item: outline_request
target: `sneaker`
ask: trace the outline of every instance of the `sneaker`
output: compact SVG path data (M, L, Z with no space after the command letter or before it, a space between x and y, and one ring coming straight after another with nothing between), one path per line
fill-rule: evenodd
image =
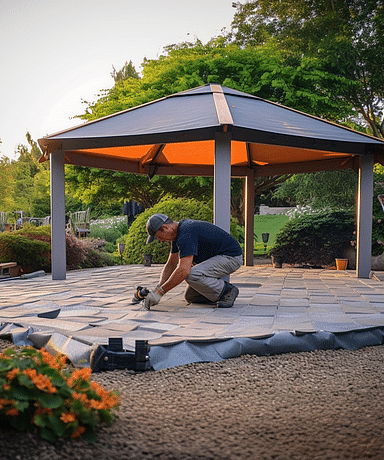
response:
M217 303L217 307L220 308L228 308L232 307L239 293L239 289L235 286L232 286L231 289L224 294Z

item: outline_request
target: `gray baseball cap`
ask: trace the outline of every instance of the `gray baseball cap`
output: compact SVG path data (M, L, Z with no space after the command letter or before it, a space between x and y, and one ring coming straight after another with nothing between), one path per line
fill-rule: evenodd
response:
M146 225L146 229L149 236L148 237L146 241L146 244L150 243L155 239L155 235L156 233L161 227L164 224L172 221L167 215L159 213L152 215L148 220Z

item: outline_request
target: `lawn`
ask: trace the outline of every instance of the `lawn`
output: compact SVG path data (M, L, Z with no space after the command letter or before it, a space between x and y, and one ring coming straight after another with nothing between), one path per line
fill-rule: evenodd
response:
M262 233L269 233L269 236L267 245L267 249L274 244L276 235L278 232L289 219L287 215L254 215L254 233L257 237L257 240L255 242L255 254L261 255L265 253L264 244L262 238Z

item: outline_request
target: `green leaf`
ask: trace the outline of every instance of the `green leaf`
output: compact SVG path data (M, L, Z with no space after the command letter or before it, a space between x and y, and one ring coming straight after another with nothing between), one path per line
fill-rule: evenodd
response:
M11 387L11 397L16 400L32 400L36 398L36 394L37 392L33 389L22 387Z
M52 443L55 443L57 439L57 436L50 428L44 427L40 429L40 434L42 438L47 440Z
M37 398L41 405L46 408L54 409L58 408L63 404L64 400L61 396L53 394L43 393L42 393Z
M47 416L45 415L36 415L34 418L34 422L37 426L41 427L45 427L47 424Z
M63 436L66 430L66 424L58 418L59 417L54 415L50 415L49 414L48 419L49 424L57 436L59 437Z
M95 431L93 429L89 428L84 432L84 433L82 436L83 439L89 443L94 443L97 439L97 435Z

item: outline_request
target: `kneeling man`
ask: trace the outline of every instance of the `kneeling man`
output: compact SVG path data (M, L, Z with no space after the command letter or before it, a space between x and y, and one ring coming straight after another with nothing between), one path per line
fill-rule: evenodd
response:
M231 235L222 229L208 222L186 219L178 222L174 221L164 214L154 214L148 219L146 227L148 235L147 244L156 239L162 242L171 242L171 252L161 274L159 283L154 290L150 291L144 301L145 308L149 310L151 306L158 304L164 294L185 280L188 285L185 294L185 298L188 303L206 303L215 304L220 308L227 308L232 307L239 292L237 287L222 279L237 270L243 263L243 256L241 248L237 240Z

